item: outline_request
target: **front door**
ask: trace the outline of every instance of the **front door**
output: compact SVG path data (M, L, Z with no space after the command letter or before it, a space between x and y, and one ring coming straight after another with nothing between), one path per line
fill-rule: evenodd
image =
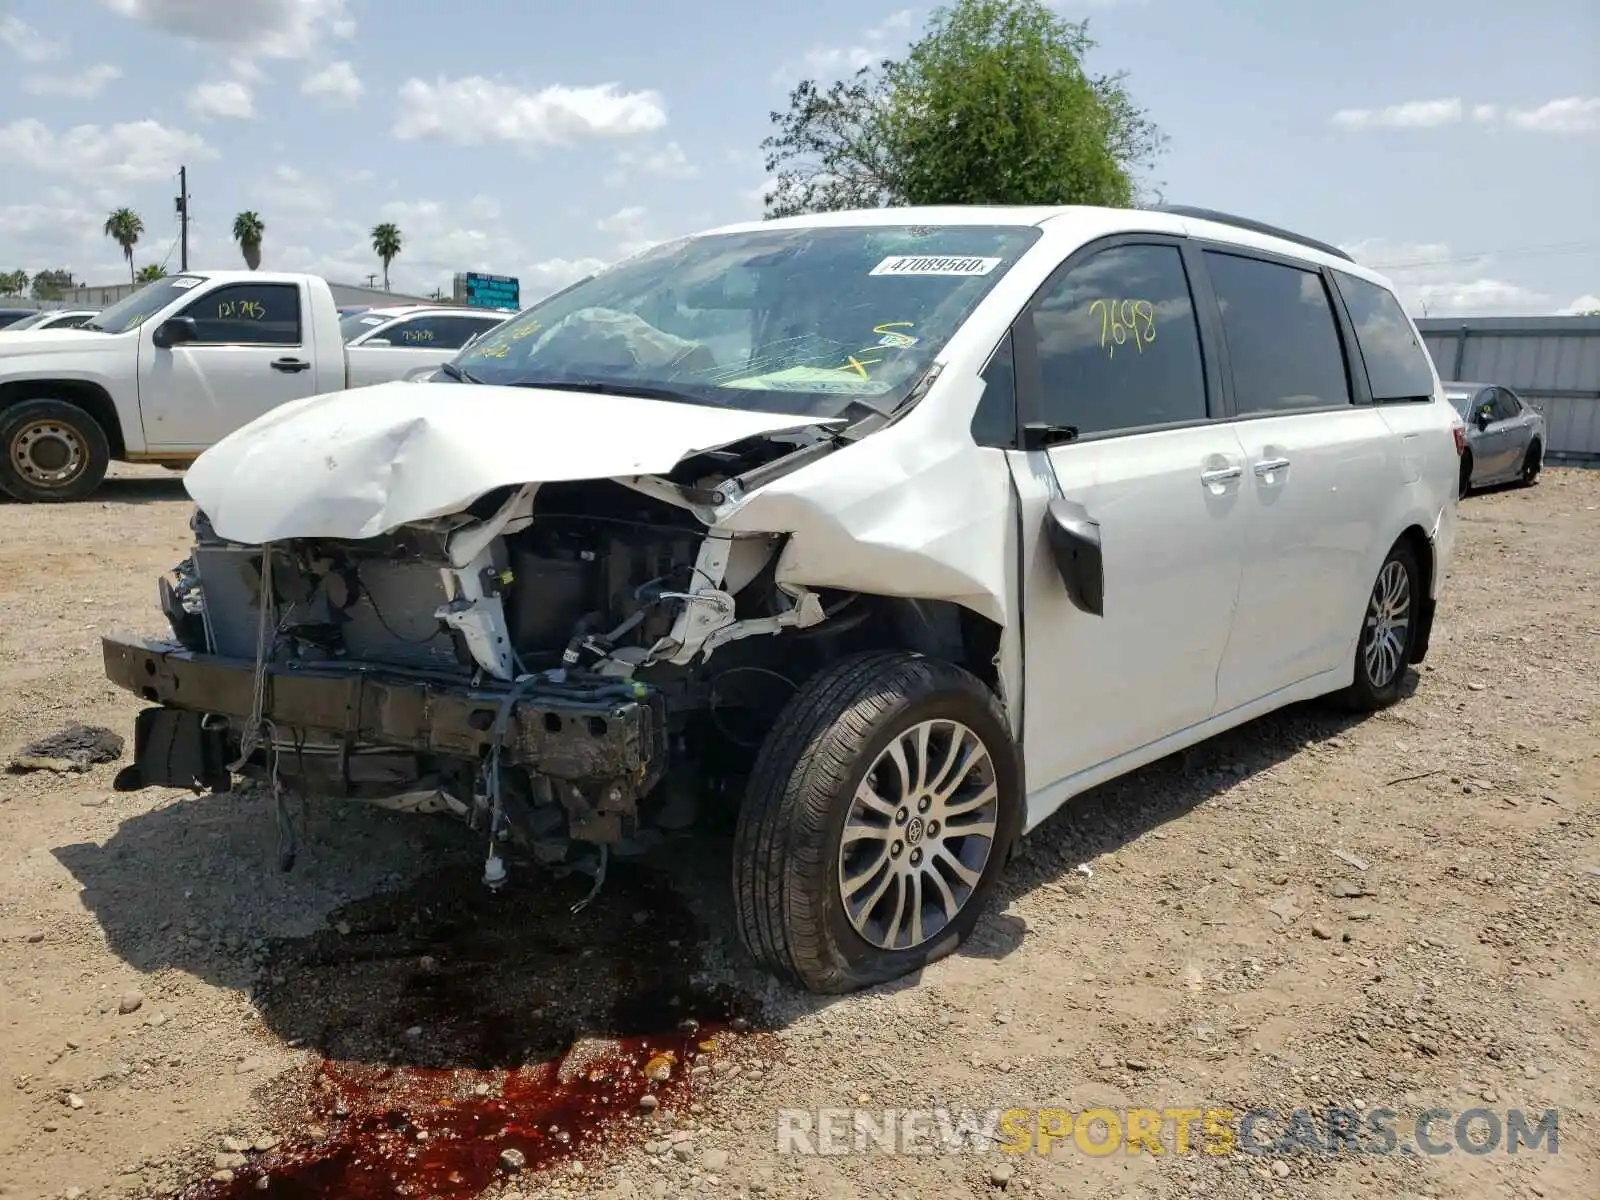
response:
M1214 711L1216 673L1232 627L1245 543L1240 494L1246 483L1242 448L1230 425L1213 421L1216 373L1207 373L1183 251L1175 241L1138 239L1076 255L1045 288L1018 326L1018 372L1024 413L1037 423L1076 430L1076 439L1012 458L1026 521L1040 519L1040 495L1062 499L1097 529L1103 567L1103 616L1075 606L1045 538L1027 555L1024 604L1024 748L1030 793L1038 791L1203 721Z
M314 393L318 373L314 368L300 285L291 283L237 283L209 290L173 315L194 319L198 336L192 341L161 349L152 342L153 327L141 331L139 355L139 397L146 441L151 450L203 450L270 409Z

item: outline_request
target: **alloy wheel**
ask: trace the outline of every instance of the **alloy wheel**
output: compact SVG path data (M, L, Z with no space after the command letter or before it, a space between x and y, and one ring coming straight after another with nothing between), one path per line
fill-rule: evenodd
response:
M1364 662L1369 682L1376 690L1386 687L1403 667L1411 614L1411 586L1408 572L1401 561L1390 559L1381 570L1370 599L1366 623Z
M854 793L838 851L838 887L846 914L856 933L877 949L904 950L920 946L943 931L963 910L977 888L994 850L1000 803L993 760L982 740L962 723L944 718L920 722L896 736L874 761Z

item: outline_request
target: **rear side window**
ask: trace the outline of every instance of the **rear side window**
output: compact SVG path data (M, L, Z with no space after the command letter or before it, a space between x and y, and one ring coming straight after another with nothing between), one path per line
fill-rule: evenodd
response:
M1170 245L1125 245L1108 248L1077 264L1050 287L1033 313L1042 387L1040 417L1046 422L1076 428L1080 436L1205 419L1208 414L1204 367L1193 303L1181 252Z
M1373 399L1378 402L1425 399L1433 395L1433 378L1429 357L1394 295L1383 287L1335 270L1336 282L1353 324Z
M1233 377L1236 411L1242 415L1332 407L1351 403L1351 395L1338 328L1323 280L1319 272L1216 251L1205 251L1205 260L1221 312Z

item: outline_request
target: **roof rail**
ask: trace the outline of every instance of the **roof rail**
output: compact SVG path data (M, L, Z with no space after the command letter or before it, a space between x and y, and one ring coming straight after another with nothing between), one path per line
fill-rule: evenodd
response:
M1351 255L1336 246L1259 221L1207 208L1183 205L1157 205L1151 210L1174 215L1206 220L1280 238L1330 255L1351 262L1355 261Z

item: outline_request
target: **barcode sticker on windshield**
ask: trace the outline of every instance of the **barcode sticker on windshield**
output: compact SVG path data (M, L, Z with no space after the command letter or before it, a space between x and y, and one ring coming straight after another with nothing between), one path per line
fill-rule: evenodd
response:
M204 278L194 277L178 277L172 281L171 286L176 289L188 289L199 285L204 282Z
M953 276L962 277L987 275L1000 264L1002 259L995 257L950 256L891 256L883 260L868 273L873 276Z

